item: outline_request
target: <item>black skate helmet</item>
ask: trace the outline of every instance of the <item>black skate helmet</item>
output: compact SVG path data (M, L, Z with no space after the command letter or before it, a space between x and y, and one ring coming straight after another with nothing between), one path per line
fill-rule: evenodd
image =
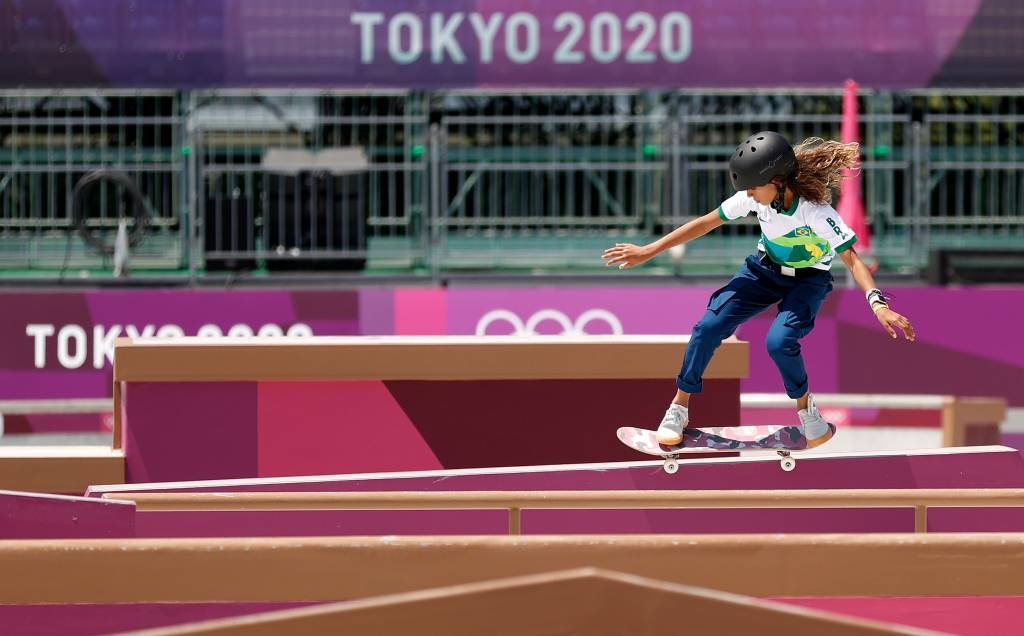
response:
M729 170L734 189L738 191L765 185L776 177L789 178L796 168L796 159L794 151L788 140L780 134L769 131L762 131L752 135L737 147L729 162Z

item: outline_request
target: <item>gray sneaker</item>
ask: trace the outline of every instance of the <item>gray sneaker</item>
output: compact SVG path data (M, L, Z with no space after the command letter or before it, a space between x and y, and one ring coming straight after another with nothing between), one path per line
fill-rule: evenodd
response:
M807 440L807 446L811 448L819 446L830 440L834 436L835 428L825 420L819 411L815 403L813 395L808 395L808 408L803 410L798 410L798 415Z
M683 436L683 430L687 427L688 421L688 408L684 406L672 403L666 412L656 432L657 441L661 444L670 446L681 443Z

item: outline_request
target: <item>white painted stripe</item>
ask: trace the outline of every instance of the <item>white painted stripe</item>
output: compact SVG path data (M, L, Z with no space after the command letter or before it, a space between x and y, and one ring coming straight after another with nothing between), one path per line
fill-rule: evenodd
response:
M602 471L625 470L636 468L661 468L663 461L659 459L652 461L597 463L489 468L459 469L311 476L144 483L91 486L86 494L100 494L108 492L154 491L193 488L219 488L237 486L266 486L323 482L344 482L391 479L435 478L439 480L461 476L535 473L569 471ZM1002 446L983 446L835 453L823 453L817 450L793 452L794 457L812 454L806 459L846 458L892 456L969 454L1010 452L1016 454L1017 450ZM772 448L752 452L755 456L686 459L679 466L758 461L779 461Z
M840 394L814 393L814 399L819 408L834 407L892 408L923 409L938 409L944 406L948 398L944 395L903 394L899 395L865 394ZM783 393L744 393L740 395L741 407L758 407L773 408L792 407L796 401Z
M36 500L42 499L54 501L77 502L83 502L96 503L100 501L107 503L125 503L131 505L133 502L110 499L112 500L99 500L95 498L52 494L4 490L0 490L0 496L13 496L29 498Z
M32 400L0 400L0 414L33 414L42 413L46 414L69 413L91 413L110 412L113 408L113 401L109 398L100 398L96 399L54 399Z
M0 446L0 458L8 459L21 458L93 458L100 457L123 458L124 454L122 450L113 449L108 446L85 445L81 446L47 446L43 445L17 446Z

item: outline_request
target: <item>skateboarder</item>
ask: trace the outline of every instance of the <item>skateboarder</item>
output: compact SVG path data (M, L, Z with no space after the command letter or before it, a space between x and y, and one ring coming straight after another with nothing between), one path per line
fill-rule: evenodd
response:
M677 393L658 428L657 442L667 445L678 444L687 425L690 395L702 391L702 377L715 349L743 323L774 304L780 309L767 335L766 347L782 376L788 396L796 400L799 420L810 447L819 446L833 437L833 430L821 415L809 390L808 378L801 354L800 340L812 331L816 314L833 285L830 267L837 254L865 294L868 306L893 339L900 329L907 340L913 341L916 335L908 319L889 308L887 296L877 288L872 275L853 247L858 238L831 206L831 188L840 185L843 169L858 167L860 145L810 138L793 148L784 136L767 130L752 135L738 146L729 162L729 174L736 192L716 209L691 221L646 246L619 243L602 253L607 265L623 269L638 266L671 247L689 242L725 224L755 214L762 233L757 249L728 283L712 295L705 313L693 329L677 381Z

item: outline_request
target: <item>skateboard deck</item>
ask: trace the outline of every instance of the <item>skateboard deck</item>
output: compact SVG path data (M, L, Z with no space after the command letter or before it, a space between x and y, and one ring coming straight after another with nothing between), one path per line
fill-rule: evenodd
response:
M768 435L753 439L736 439L724 436L705 429L695 428L684 429L683 441L679 445L667 446L658 443L655 431L631 427L622 427L617 430L617 435L620 441L637 451L664 458L666 472L673 473L678 469L676 457L687 453L717 451L750 451L754 450L775 451L781 458L781 467L788 472L795 468L796 460L790 456L790 452L807 449L807 440L799 426L786 426L778 429ZM836 428L830 424L834 434Z

